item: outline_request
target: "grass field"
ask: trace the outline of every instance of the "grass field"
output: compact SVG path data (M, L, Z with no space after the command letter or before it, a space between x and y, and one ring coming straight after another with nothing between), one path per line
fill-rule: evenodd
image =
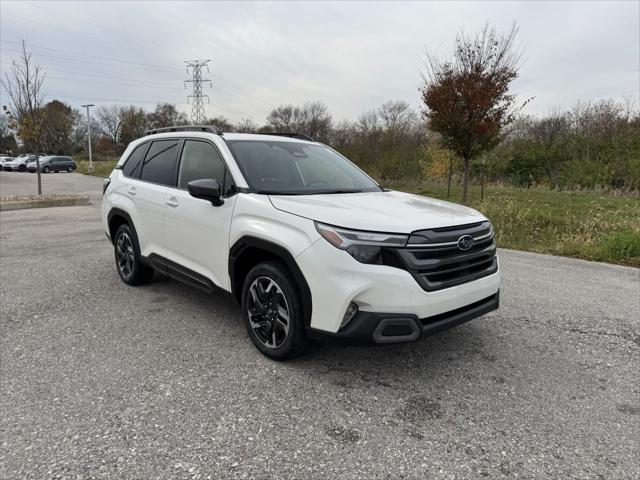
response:
M485 188L484 200L480 201L480 188L475 186L471 188L469 205L486 215L494 223L499 247L537 252L640 267L640 196L573 192L564 192L491 185ZM446 185L427 183L413 184L395 183L386 185L391 188L446 200ZM105 161L94 161L94 175L104 177L108 176L117 160ZM460 186L453 186L450 201L458 202L461 196ZM88 173L88 160L80 160L77 167L80 173Z
M487 186L485 190L484 201L480 200L480 187L472 187L469 205L486 215L494 223L499 247L537 252L640 267L640 196L571 192L562 192L501 186ZM430 184L395 184L388 187L446 200L446 185ZM460 186L454 186L451 193L451 201L458 202L461 197Z
M117 158L112 160L95 160L92 162L94 167L94 172L91 174L96 176L103 177L108 177L117 162ZM77 173L90 174L88 168L89 166L89 161L85 159L77 159L76 162L78 166Z

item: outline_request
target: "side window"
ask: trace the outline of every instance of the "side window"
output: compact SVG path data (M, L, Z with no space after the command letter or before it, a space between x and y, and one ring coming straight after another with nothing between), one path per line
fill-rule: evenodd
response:
M147 181L164 185L175 186L175 181L174 170L179 140L162 140L153 142L149 148L142 166L141 180Z
M140 170L145 153L149 145L145 143L137 147L130 155L126 161L123 167L123 173L126 177L130 177L139 178Z
M233 181L226 169L223 160L215 147L207 142L192 140L187 140L184 146L181 159L178 176L178 188L187 189L188 183L193 180L202 179L216 179L224 196L233 193Z

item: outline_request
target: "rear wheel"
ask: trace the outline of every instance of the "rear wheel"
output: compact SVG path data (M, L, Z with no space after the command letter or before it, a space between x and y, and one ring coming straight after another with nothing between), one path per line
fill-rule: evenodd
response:
M269 261L257 265L248 274L244 282L242 296L242 309L246 328L251 339L256 346L264 355L277 360L293 357L302 353L308 348L308 342L305 335L301 296L289 271L283 263L275 261Z
M137 236L134 230L128 224L122 224L117 231L114 240L114 251L117 270L122 280L129 285L140 285L151 281L153 274L153 269L147 266L142 264Z
M20 165L18 169L21 173L22 172L26 171L26 166L24 165Z

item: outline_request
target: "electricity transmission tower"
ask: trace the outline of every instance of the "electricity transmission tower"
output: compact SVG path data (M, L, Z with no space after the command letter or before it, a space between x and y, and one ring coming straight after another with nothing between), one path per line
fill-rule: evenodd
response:
M211 80L202 78L203 67L208 73L209 70L208 64L210 60L195 60L191 61L186 61L187 67L187 73L192 73L192 78L185 81L185 89L187 83L192 83L192 94L186 98L191 99L192 109L191 118L192 122L196 125L204 123L206 119L205 115L204 101L205 97L209 104L209 96L202 93L203 83L208 82L210 87L212 88Z

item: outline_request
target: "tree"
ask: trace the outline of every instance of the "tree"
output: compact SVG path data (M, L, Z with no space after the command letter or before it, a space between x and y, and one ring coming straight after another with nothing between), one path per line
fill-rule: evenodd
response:
M123 108L121 112L121 121L119 143L120 148L116 153L121 153L127 146L131 142L143 136L145 132L148 128L147 115L141 107L130 106L129 107Z
M53 100L45 105L42 110L44 129L42 139L42 147L47 153L64 154L69 154L71 149L71 138L74 126L75 117L73 109L68 105L58 100Z
M0 115L0 153L7 153L11 154L17 152L17 143L9 124L9 120L6 115Z
M44 129L42 109L43 98L42 87L44 80L44 76L39 65L34 65L31 60L31 53L27 52L25 43L23 40L21 57L12 62L11 70L7 72L1 82L10 101L10 109L3 105L3 110L8 116L11 127L17 130L18 135L28 149L33 149L36 155L37 177L38 195L42 195L41 179L38 154L41 148Z
M271 111L267 119L268 126L275 132L288 133L301 133L309 135L315 139L323 142L327 141L330 135L332 127L332 118L329 113L326 105L318 101L305 103L302 107L290 105L281 105Z
M517 77L521 59L521 50L514 45L518 29L515 23L507 34L501 35L487 25L479 34L469 38L463 31L457 37L453 60L443 61L428 53L425 64L424 85L421 91L424 107L423 114L431 129L441 135L443 144L462 158L464 167L462 201L467 202L470 167L470 161L499 143L502 129L513 122L518 109L514 109L515 97L509 93L509 85Z
M216 127L224 132L228 132L233 131L233 126L229 120L225 116L219 115L206 121L206 124Z
M77 109L73 109L74 125L70 135L70 142L73 153L87 153L87 137L88 133L87 124L87 119L85 114ZM98 142L103 136L101 132L101 128L95 115L91 115L90 119L91 123L91 141L92 145L97 145ZM109 143L109 149L113 152L112 144L109 139L105 140Z
M237 123L235 127L235 131L239 133L255 133L257 130L257 126L253 120L247 118L243 118L242 120Z
M123 117L126 107L118 105L112 105L110 106L101 106L95 109L95 114L99 127L99 131L111 141L114 152L119 152L119 142Z
M189 122L186 114L182 112L178 112L175 105L168 103L158 103L154 111L148 114L148 124L149 128L158 128L182 125L187 125Z

